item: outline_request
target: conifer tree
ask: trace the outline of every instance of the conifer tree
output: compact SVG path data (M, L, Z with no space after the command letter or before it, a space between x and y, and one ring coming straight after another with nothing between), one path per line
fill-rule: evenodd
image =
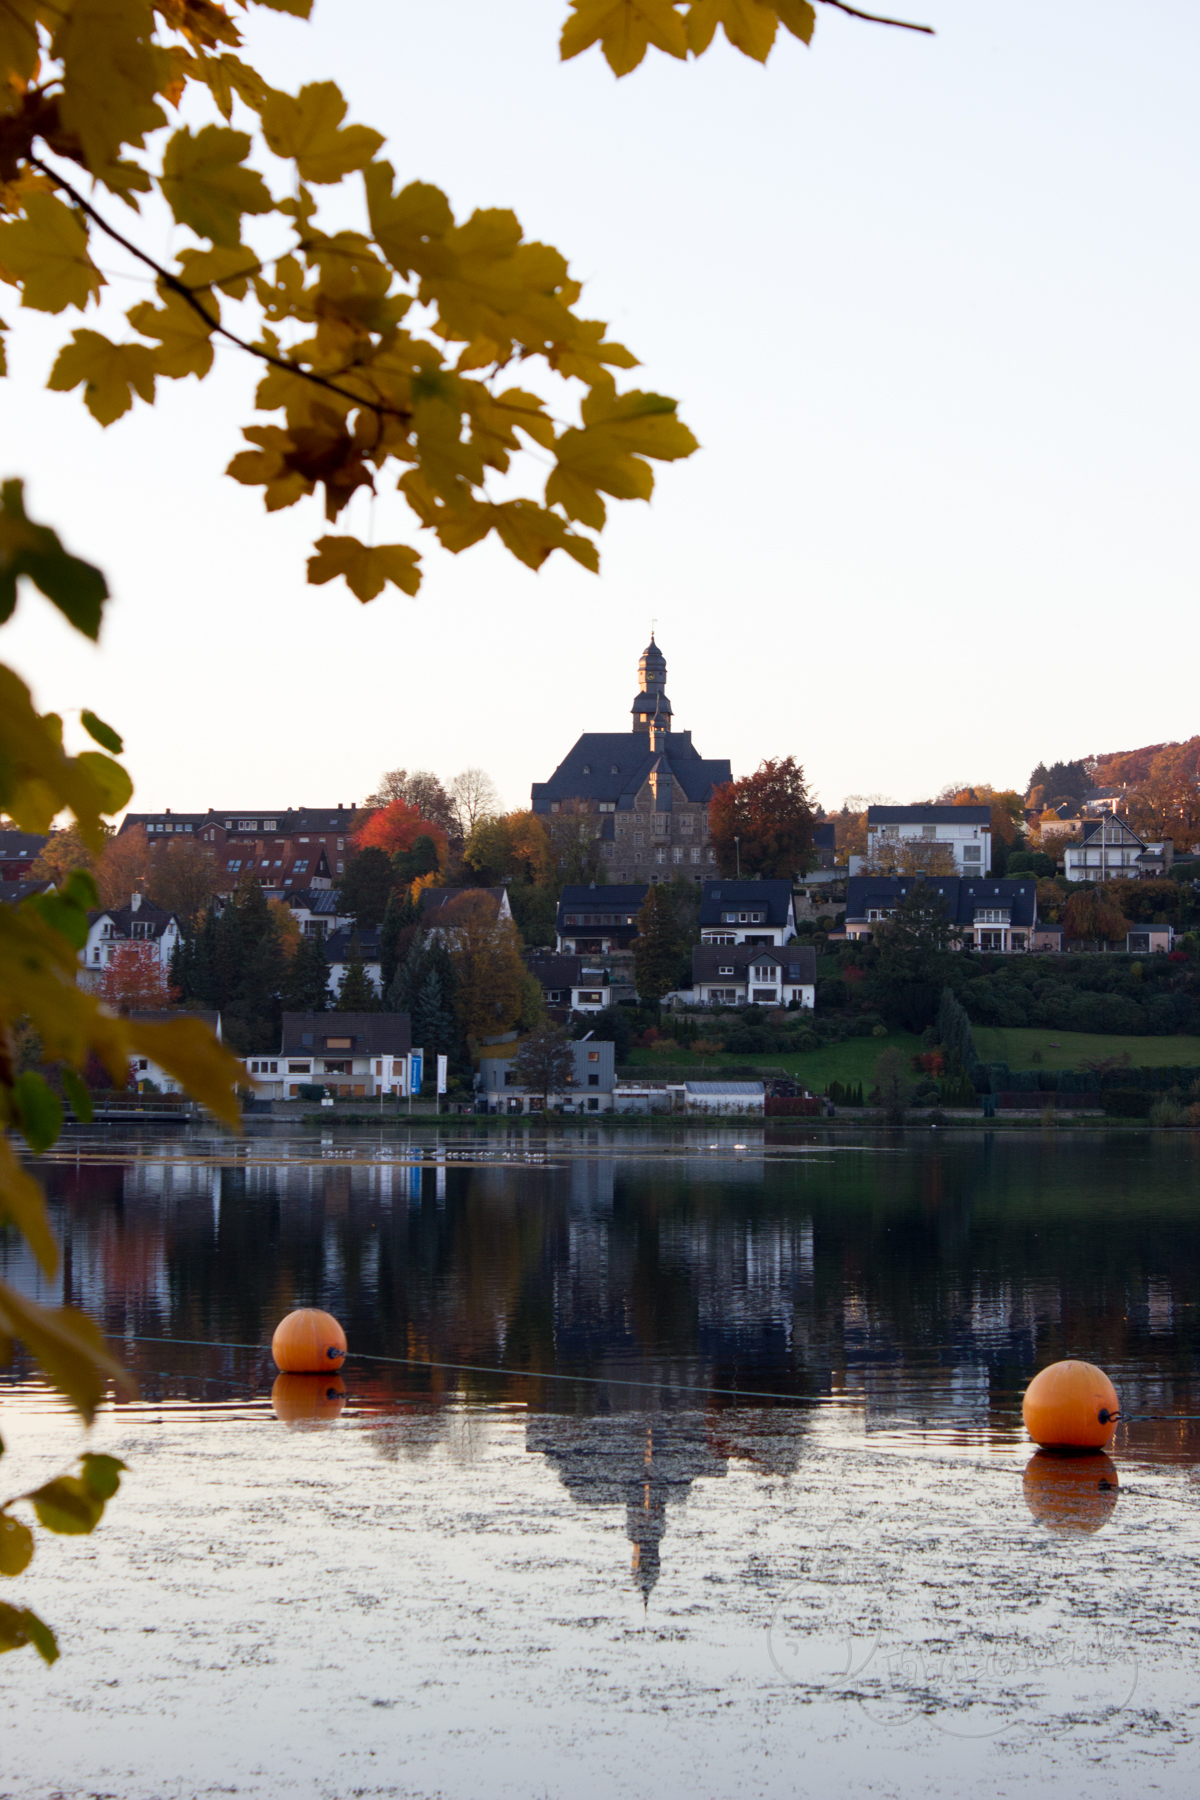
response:
M667 890L662 885L652 885L638 915L638 935L633 944L635 982L640 999L657 1003L676 985L680 956L679 934L673 907Z
M329 1008L329 970L322 936L317 935L304 937L289 962L285 976L281 998L281 1011L322 1012Z
M340 986L335 1010L341 1012L373 1012L379 1010L379 1001L373 986L366 973L360 940L356 931L351 937L345 973Z

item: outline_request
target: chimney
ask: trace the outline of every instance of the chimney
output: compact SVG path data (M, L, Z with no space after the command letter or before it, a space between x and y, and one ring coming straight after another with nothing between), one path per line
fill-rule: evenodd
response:
M142 896L140 892L135 892L131 894L130 903L130 908L132 912L136 912L140 909L142 902Z

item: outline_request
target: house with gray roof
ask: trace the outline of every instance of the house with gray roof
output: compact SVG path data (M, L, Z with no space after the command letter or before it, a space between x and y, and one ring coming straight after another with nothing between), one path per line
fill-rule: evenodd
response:
M1027 952L1035 948L1037 925L1037 884L1034 878L979 880L964 880L958 877L876 876L852 876L847 885L845 936L849 939L869 940L877 929L894 915L898 901L921 882L941 898L948 919L957 929L958 947L994 953Z
M648 895L648 883L635 884L572 885L562 888L556 916L556 947L559 954L600 955L628 950L638 933L637 916Z
M692 948L692 1004L702 1006L768 1005L776 1008L794 1003L811 1010L815 1007L816 957L813 947L786 946L781 948L745 943L733 945L703 943Z
M699 920L702 944L782 945L795 935L794 888L790 879L738 880L721 879L704 882Z
M690 730L676 730L672 707L666 693L666 661L653 636L641 657L629 731L583 734L547 782L532 785L531 810L542 816L581 812L595 818L594 830L610 881L616 885L658 882L682 875L699 880L714 869L716 859L708 828L708 806L716 788L732 780L730 761L704 759L693 744Z
M989 806L925 805L904 806L872 805L867 812L867 858L851 857L850 875L860 874L864 863L871 865L903 849L909 861L920 856L921 850L948 850L953 856L955 874L962 876L989 876L991 869L991 814Z

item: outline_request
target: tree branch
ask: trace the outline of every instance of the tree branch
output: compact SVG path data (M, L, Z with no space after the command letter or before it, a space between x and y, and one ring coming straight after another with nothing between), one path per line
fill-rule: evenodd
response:
M166 288L178 295L194 310L211 330L245 352L284 372L293 375L381 416L392 416L407 421L412 417L408 410L389 406L344 389L332 380L242 338L211 316L201 302L196 292L110 224L96 208L56 171L31 155L27 161L52 181L108 236L153 271Z
M845 3L845 0L818 0L818 4L829 5L853 17L870 22L879 23L887 26L935 36L934 27L869 13Z

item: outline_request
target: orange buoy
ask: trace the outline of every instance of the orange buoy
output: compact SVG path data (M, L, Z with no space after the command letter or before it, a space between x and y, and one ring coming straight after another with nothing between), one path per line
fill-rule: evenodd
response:
M1115 1508L1119 1487L1117 1470L1111 1459L1102 1452L1069 1457L1058 1456L1039 1450L1031 1458L1024 1472L1023 1485L1025 1499L1033 1518L1051 1530L1093 1533L1102 1529Z
M306 1308L292 1311L277 1326L272 1339L272 1354L279 1369L285 1373L327 1373L339 1369L347 1353L346 1337L339 1323L328 1312Z
M1067 1360L1054 1363L1039 1372L1026 1390L1022 1409L1025 1426L1031 1438L1045 1450L1099 1450L1109 1443L1118 1423L1120 1403L1111 1381L1101 1369L1085 1361Z
M282 1373L276 1376L271 1395L271 1404L277 1418L287 1426L330 1423L340 1415L346 1403L346 1388L340 1376L330 1376Z

